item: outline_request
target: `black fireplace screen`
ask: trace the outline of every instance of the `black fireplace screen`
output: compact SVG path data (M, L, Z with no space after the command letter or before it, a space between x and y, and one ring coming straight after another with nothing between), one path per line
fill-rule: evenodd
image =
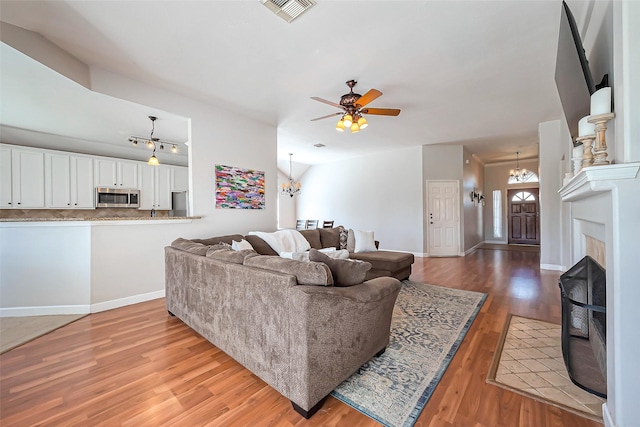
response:
M587 391L606 399L606 271L591 257L587 256L561 275L559 282L562 304L562 350L566 367L572 382Z

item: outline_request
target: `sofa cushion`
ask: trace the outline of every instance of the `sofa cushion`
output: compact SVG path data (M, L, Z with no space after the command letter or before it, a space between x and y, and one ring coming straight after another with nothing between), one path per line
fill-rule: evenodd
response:
M236 234L231 235L218 236L205 239L192 239L192 241L197 243L201 243L205 245L214 245L223 242L231 245L233 240L240 240L243 238L242 235Z
M205 256L210 246L200 243L194 242L194 241L182 238L178 238L171 243L171 246L178 249L198 255Z
M331 258L319 251L312 248L309 252L309 257L310 261L314 261L321 262L327 265L331 271L334 281L334 285L343 287L356 285L362 283L365 279L367 271L371 269L372 265L370 263L356 260L346 259L337 259Z
M412 253L389 251L380 250L375 252L369 252L351 253L349 258L370 262L376 270L385 270L393 272L409 267L414 263L414 256Z
M319 231L321 243L322 248L326 248L333 247L337 249L341 249L340 244L340 228L321 228L317 230Z
M333 286L334 282L330 269L326 264L317 262L306 262L283 258L276 256L269 256L257 255L259 256L246 257L244 261L244 265L287 274L294 275L299 285Z
M249 242L257 253L261 255L278 255L278 253L273 250L264 240L257 236L253 235L247 235L243 238Z
M237 264L243 264L246 257L251 256L257 256L258 254L253 250L232 250L229 248L220 248L212 245L205 255L209 258L211 258L226 262Z

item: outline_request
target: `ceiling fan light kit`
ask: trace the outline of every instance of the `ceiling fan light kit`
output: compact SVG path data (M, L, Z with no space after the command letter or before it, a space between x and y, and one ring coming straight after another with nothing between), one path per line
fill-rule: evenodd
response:
M354 80L350 80L345 83L350 89L349 93L342 95L339 104L317 97L311 97L311 99L342 109L342 113L336 113L312 119L314 121L336 116L337 115L342 115L336 126L336 130L343 133L345 128L349 128L352 133L356 133L368 126L368 123L363 114L394 116L398 116L401 110L384 108L364 109L367 104L381 96L383 93L376 89L369 90L364 96L353 92L353 87L358 83Z

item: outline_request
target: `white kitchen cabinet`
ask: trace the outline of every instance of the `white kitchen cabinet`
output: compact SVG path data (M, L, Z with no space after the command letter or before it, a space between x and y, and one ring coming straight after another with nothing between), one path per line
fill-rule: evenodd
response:
M139 174L139 166L137 162L121 161L110 159L101 159L95 158L95 187L103 187L137 189L139 188L138 176Z
M171 191L176 192L184 191L188 191L188 167L174 166L172 168L172 180Z
M140 165L140 175L139 179L140 185L140 205L139 209L144 210L171 210L171 184L172 170L170 166L161 165L157 166Z
M12 208L12 167L11 148L0 147L0 208Z
M1 200L0 207L5 208L45 208L44 163L44 152L37 150L12 148L6 147L0 147L0 163L2 170L0 177L1 181L0 188L1 193L0 196Z
M46 207L51 208L68 208L75 209L79 208L90 209L94 208L93 161L92 157L82 157L64 154L47 153L45 159Z

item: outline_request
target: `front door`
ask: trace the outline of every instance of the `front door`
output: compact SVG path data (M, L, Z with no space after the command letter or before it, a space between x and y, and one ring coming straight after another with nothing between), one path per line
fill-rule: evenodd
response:
M429 181L427 186L428 196L428 216L429 256L459 256L459 243L460 239L459 232L460 228L459 215L459 185L458 181Z
M540 245L538 188L531 188L529 189L516 189L508 190L509 211L508 226L509 232L508 243Z

